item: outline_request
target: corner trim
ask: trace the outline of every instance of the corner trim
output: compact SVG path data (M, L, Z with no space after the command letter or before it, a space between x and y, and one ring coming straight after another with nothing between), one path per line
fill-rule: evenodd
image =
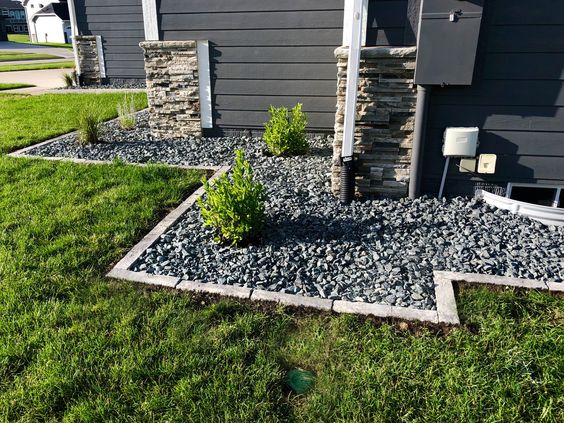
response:
M199 86L200 108L200 113L201 127L205 129L209 129L213 128L212 101L210 67L209 40L202 40L197 42L197 52L198 72Z
M156 0L142 0L143 20L144 24L145 40L159 40L158 16L157 9Z

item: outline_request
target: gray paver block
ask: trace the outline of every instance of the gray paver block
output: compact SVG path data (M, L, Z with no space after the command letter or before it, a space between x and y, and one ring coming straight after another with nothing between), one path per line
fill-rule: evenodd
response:
M564 283L562 282L547 282L547 286L550 292L564 292Z
M182 281L177 285L177 289L196 292L202 292L244 299L249 299L253 290L251 288L247 288L229 285L221 285L210 283L202 283L190 281Z
M435 275L435 292L437 313L439 322L450 324L460 324L454 292L453 286L451 280L436 274Z
M415 320L427 322L438 323L438 315L437 311L431 310L423 310L411 308L391 306L391 313L392 317L401 319L406 320Z
M333 311L340 313L345 313L367 315L372 315L378 317L392 317L392 308L390 305L376 304L360 302L353 302L340 300L336 300L333 304Z
M332 300L317 298L303 296L269 291L259 289L255 289L251 296L252 300L277 302L286 305L298 307L307 307L329 311L332 309L333 302Z
M143 272L135 272L123 269L113 268L106 276L113 278L126 280L152 285L162 286L174 288L179 283L179 278L162 275L156 275L150 274Z
M436 276L456 281L471 283L485 284L532 289L546 290L547 286L544 282L537 280L519 278L503 276L470 273L448 272L434 272Z

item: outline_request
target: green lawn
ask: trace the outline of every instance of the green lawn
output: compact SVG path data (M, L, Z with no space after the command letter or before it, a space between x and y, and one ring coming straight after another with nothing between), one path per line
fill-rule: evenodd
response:
M60 62L43 63L29 64L18 64L4 65L0 65L0 72L24 71L31 70L59 69L75 68L74 61L62 61Z
M0 91L7 90L15 89L20 88L24 88L33 87L36 85L21 83L0 83Z
M72 48L72 44L62 43L33 43L29 41L29 36L26 34L8 34L8 40L14 42L22 43L27 44L31 44L41 46L53 47Z
M564 342L564 299L538 293L464 288L458 293L462 327L445 334L435 329L375 322L370 319L276 309L229 300L183 294L105 279L103 274L172 207L193 190L199 176L176 169L128 166L120 164L94 166L0 157L0 422L64 421L271 422L281 421L342 422L558 422L564 420ZM312 391L300 397L290 393L285 384L286 373L296 367L312 371L317 379ZM28 144L36 132L39 140L46 131L63 131L47 121L23 132ZM44 117L59 106L53 102L45 104ZM28 120L21 111L19 120Z
M29 96L4 94L0 95L0 152L9 152L29 145L76 129L77 112L86 108L100 111L101 116L105 119L110 119L117 116L117 104L123 100L124 94L115 93L93 94L76 94L47 94L39 96ZM136 109L146 108L146 93L134 93Z
M61 59L61 57L53 55L46 54L30 53L24 53L16 52L18 53L6 52L0 52L0 62L17 61L33 60L56 59Z

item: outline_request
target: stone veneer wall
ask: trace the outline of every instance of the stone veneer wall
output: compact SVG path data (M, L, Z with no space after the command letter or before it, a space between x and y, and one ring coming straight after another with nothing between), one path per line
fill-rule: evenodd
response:
M75 37L80 68L80 81L82 85L97 85L101 84L101 76L99 59L96 41L96 36L84 36L86 35L78 36Z
M144 50L146 78L149 109L149 122L152 134L159 138L182 138L192 136L201 136L202 132L201 126L198 76L197 45L196 41L146 41L139 44Z
M364 47L361 51L354 152L356 176L356 194L365 197L383 196L394 197L407 196L416 100L416 89L413 83L416 51L416 47ZM335 195L340 191L340 159L343 131L348 51L348 47L339 47L334 51L338 61L338 76L337 105L332 173L332 188Z

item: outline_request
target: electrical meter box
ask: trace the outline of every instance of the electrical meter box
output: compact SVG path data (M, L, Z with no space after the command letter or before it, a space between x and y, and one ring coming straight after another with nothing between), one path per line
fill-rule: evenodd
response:
M478 143L478 138L479 128L475 127L447 127L444 134L443 153L444 157L475 157Z
M473 76L484 0L422 0L418 34L415 83L419 85L471 85Z

